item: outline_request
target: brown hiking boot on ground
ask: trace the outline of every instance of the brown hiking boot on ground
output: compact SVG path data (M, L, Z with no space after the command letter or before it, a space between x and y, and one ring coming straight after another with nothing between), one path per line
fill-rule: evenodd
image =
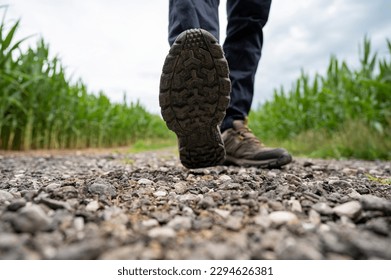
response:
M162 115L169 129L175 132L178 138L180 158L183 165L188 168L198 168L219 165L225 161L225 151L219 127L225 115L229 100L231 88L229 77L228 64L223 54L223 50L213 35L203 29L190 29L180 34L170 49L163 66L163 72L161 76L159 100Z
M224 131L222 135L226 151L226 165L232 164L242 166L256 166L262 168L278 168L293 161L291 156L284 148L273 148L265 147L256 137L247 126L247 122L242 120L235 120L233 123L233 128Z

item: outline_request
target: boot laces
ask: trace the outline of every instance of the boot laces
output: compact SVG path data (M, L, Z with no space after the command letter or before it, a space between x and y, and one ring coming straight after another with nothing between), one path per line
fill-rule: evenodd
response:
M244 141L242 142L247 142L248 144L252 144L259 145L263 146L263 145L259 139L253 134L252 130L248 127L247 122L247 120L245 120L244 123L245 124L236 130L239 136L240 140Z

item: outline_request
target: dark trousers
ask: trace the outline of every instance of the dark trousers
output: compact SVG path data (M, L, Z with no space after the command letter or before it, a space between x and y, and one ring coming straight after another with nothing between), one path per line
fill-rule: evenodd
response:
M226 116L221 127L221 132L231 127L233 120L241 119L244 120L250 111L254 92L254 80L259 61L261 57L261 52L263 41L263 34L262 29L267 22L271 3L271 0L227 0L227 17L228 21L227 30L227 35L223 47L230 70L230 77L232 85L231 100ZM169 5L169 42L171 46L178 35L185 30L193 28L201 28L206 30L213 34L218 40L219 36L219 27L218 8L220 0L170 0Z

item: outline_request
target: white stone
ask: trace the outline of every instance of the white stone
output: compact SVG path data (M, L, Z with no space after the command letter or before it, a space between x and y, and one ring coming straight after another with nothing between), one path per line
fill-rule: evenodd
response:
M260 226L265 229L269 228L271 224L270 218L267 216L261 215L259 215L254 218L255 225L256 224Z
M356 218L360 213L362 208L360 203L357 201L351 201L337 206L333 208L334 213L338 215L339 216L346 216L352 219Z
M47 190L45 191L53 191L60 188L61 186L61 184L57 183L51 183L47 185L45 189Z
M150 180L145 178L140 179L138 180L138 184L143 185L152 185L153 183L154 182Z
M99 208L100 207L98 201L94 201L96 200L89 202L86 207L86 210L92 212L96 212Z
M321 221L321 217L319 213L316 211L312 209L309 212L309 220L312 224L316 225L320 225Z
M333 209L327 204L323 202L319 202L315 204L312 207L314 210L323 215L329 215L333 214Z
M220 216L224 218L228 218L229 214L230 216L230 211L219 209L215 209L214 212Z
M167 192L163 190L159 190L161 191L157 191L152 194L156 197L162 197L167 196Z
M221 175L219 178L219 180L224 181L229 181L233 179L229 176L224 174L225 175Z
M192 194L187 194L179 196L179 201L181 202L192 201L196 201L196 202L200 200L200 197L196 195Z
M229 216L227 219L225 224L224 225L226 228L232 230L237 231L241 229L242 227L242 218L240 217L233 216Z
M311 223L302 223L302 226L304 230L309 231L314 231L316 229L316 225L315 225Z
M84 219L81 217L76 217L73 222L74 228L78 231L82 231L84 228Z
M350 198L359 200L361 198L361 194L356 191L355 189L351 189L351 191L348 195Z
M147 228L151 228L155 227L159 225L159 222L155 219L147 219L149 220L145 220L141 222L142 226Z
M148 231L148 236L151 238L162 239L164 240L177 237L176 236L176 234L175 230L169 227L156 227Z
M277 226L285 224L293 224L298 222L299 221L297 217L294 213L286 211L276 211L269 214L269 218L272 224Z
M168 222L167 226L172 228L176 230L182 229L186 229L187 230L191 228L192 224L191 219L190 217L176 216L175 218Z
M302 210L302 207L299 201L297 200L290 200L289 203L291 206L291 211L294 212L300 212L301 214Z

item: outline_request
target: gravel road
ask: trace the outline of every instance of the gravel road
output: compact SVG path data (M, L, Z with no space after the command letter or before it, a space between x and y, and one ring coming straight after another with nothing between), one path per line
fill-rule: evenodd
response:
M78 153L74 152L50 154L44 152L29 154L0 153L0 259L386 259L391 260L391 185L381 178L389 179L391 175L391 162L371 162L354 160L340 161L295 158L293 163L281 169L266 170L225 166L189 170L181 166L174 149L136 154L116 153Z

